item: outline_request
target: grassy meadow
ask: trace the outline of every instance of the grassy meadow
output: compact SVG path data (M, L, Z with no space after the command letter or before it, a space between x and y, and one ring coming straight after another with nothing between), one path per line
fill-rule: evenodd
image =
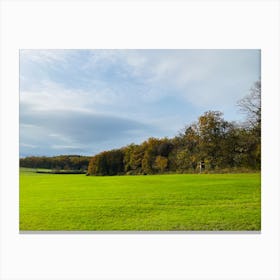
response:
M122 230L145 231L171 231L226 230L230 231L251 230L261 230L261 200L260 173L242 174L187 174L136 176L96 176L74 175L40 174L27 169L20 169L20 230L92 230L105 231Z

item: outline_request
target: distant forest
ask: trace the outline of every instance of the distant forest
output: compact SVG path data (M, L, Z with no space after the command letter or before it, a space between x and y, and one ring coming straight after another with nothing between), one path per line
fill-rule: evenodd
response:
M87 170L87 175L124 175L178 173L219 172L223 171L228 172L238 171L242 170L247 171L259 171L261 167L261 82L257 81L251 89L249 94L238 102L238 106L241 111L246 114L246 121L240 124L226 121L223 117L223 113L219 111L208 111L198 118L198 120L182 129L174 138L150 138L139 145L133 144L117 149L102 152L92 157L77 156L37 157L28 157L20 159L20 166L23 167L74 170Z
M34 156L22 158L20 160L20 167L48 169L50 169L54 171L67 170L72 170L87 171L89 163L91 157L86 156L74 155L61 155L59 156L50 157L42 156Z

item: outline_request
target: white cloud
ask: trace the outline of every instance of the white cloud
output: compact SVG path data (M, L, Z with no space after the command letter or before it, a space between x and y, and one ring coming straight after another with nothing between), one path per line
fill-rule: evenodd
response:
M51 64L59 62L67 63L67 56L71 55L72 54L73 55L75 51L71 50L51 49L23 49L21 50L20 51L20 56L22 63L27 62L32 62L44 64Z
M254 82L259 71L257 57L257 51L254 51L252 57L248 58L248 54L241 50L172 50L172 52L168 50L127 50L115 52L113 51L104 52L100 57L100 63L108 54L109 60L119 64L133 77L138 78L149 89L142 93L142 98L146 100L156 101L166 96L168 90L169 95L175 94L180 96L195 106L208 107L215 105L233 104L231 103L244 96L249 88L248 79ZM234 96L228 93L233 88L235 88ZM242 74L245 69L249 73Z
M78 149L82 148L80 146L68 145L51 145L51 148L54 149L59 149L57 150L64 149Z
M209 107L215 105L232 104L234 97L226 93L232 88L232 81L242 84L241 90L235 89L235 101L243 96L248 86L248 76L240 74L240 69L248 69L248 73L253 71L257 73L258 69L252 69L256 63L256 59L251 60L245 59L248 54L238 53L238 51L203 50L91 50L83 61L82 65L79 65L81 80L84 79L80 89L67 88L66 80L63 85L53 84L50 80L40 81L40 96L45 98L54 108L60 105L61 109L70 107L86 109L95 104L112 104L121 103L133 106L134 102L155 102L167 96L175 95L181 97L183 102L187 102L199 107ZM79 50L24 50L22 55L32 61L39 61L43 64L53 63L60 66L79 54ZM36 102L40 103L37 95L30 93ZM26 79L23 75L22 83L26 85ZM255 75L250 74L253 83ZM73 68L77 65L68 65ZM46 107L41 104L42 110ZM112 77L112 73L118 77ZM87 86L86 91L83 85ZM36 92L33 87L32 92Z
M35 145L23 143L21 143L19 144L23 147L32 148L37 148L37 146Z
M20 103L22 107L27 106L32 110L39 111L54 111L58 110L65 111L73 111L94 112L98 112L98 105L110 104L116 101L116 94L108 89L103 89L103 91L95 91L94 88L91 92L80 89L68 89L63 86L50 81L42 81L37 87L32 89L32 91L22 91L20 95Z

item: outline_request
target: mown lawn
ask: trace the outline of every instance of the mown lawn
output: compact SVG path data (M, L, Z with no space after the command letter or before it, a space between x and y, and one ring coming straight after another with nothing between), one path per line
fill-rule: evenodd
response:
M20 172L20 230L87 230L110 231L115 230L152 231L213 230L228 230L232 231L247 230L261 230L261 197L260 174L197 174L137 176L88 177L84 175L69 175L37 174L26 170Z

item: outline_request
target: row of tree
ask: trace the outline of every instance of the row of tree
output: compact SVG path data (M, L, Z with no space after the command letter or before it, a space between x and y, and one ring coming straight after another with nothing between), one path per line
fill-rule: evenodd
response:
M259 81L254 84L249 95L242 99L238 104L241 110L247 115L246 122L242 124L231 122L224 120L222 112L216 111L208 111L199 117L197 121L186 127L175 137L170 139L166 138L161 139L151 138L139 145L133 144L117 149L100 153L92 157L89 163L88 170L88 175L111 175L134 174L151 174L177 172L199 172L199 163L203 162L206 169L215 171L224 169L243 168L254 170L260 170L261 164L261 85Z
M78 155L59 155L61 156L47 157L43 156L39 157L34 157L36 156L21 158L20 161L20 166L22 167L35 168L40 168L56 170L75 170L86 171L88 167L91 157L82 156Z

